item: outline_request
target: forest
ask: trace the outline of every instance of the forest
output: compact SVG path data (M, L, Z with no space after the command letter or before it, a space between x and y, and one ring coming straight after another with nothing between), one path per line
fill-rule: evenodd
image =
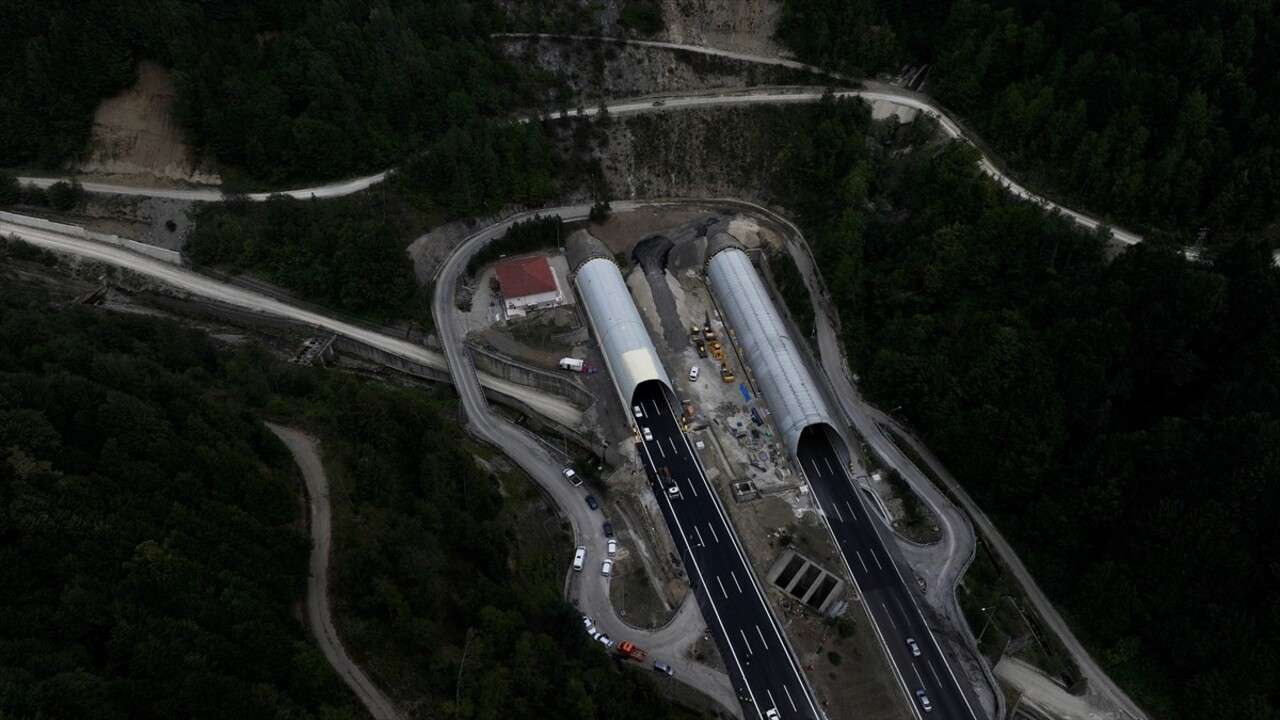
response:
M218 353L203 336L166 323L81 309L50 311L43 300L0 278L0 576L0 716L103 719L269 717L351 719L363 716L293 614L306 578L308 543L300 525L301 507L291 458L237 394L238 360Z
M978 499L1104 666L1154 717L1188 720L1280 718L1280 614L1276 610L1280 509L1280 274L1272 264L1269 243L1240 234L1198 263L1157 242L1142 243L1108 261L1104 238L1010 196L975 168L975 151L968 145L919 143L919 128L872 126L864 105L829 102L822 112L799 112L773 186L774 198L796 210L815 250L840 316L849 357L869 396L882 407L901 406L908 423ZM870 134L880 143L837 141Z
M0 573L0 716L60 718L287 717L338 720L363 716L294 615L308 567L300 481L289 453L261 424L266 418L306 428L320 437L335 484L335 612L354 654L375 662L375 677L442 719L517 715L591 719L694 718L657 696L648 675L622 671L584 634L576 611L559 598L569 541L532 557L520 552L512 518L528 481L517 475L500 479L478 467L456 420L456 399L446 390L429 390L284 363L254 341L229 348L172 321L77 306L52 307L43 292L12 280L6 265L56 266L53 256L0 240Z
M415 226L383 221L384 208L377 195L364 194L348 198L320 201L274 196L261 203L242 201L204 205L197 210L195 227L183 252L196 266L213 266L232 271L249 271L308 300L334 309L374 319L405 318L424 320L429 316L429 301L416 281L405 247L413 237L408 232ZM399 215L393 204L393 217Z
M786 0L778 35L808 61L856 74L898 73L905 64L929 64L927 92L961 117L1000 156L1014 175L1024 177L1036 190L1135 229L1175 233L1182 241L1230 244L1236 231L1264 228L1275 220L1280 201L1280 16L1268 0L1225 3L1202 0L1088 0L1066 4L1026 0Z
M272 0L250 3L212 3L190 0L163 2L99 0L0 0L0 131L0 167L28 166L52 168L85 152L96 104L132 83L138 59L154 59L174 73L177 118L191 140L240 182L253 184L322 180L384 169L457 128L465 128L483 117L504 117L533 92L518 70L491 51L484 37L506 21L490 4L456 0L392 2L355 0L323 0L313 3Z

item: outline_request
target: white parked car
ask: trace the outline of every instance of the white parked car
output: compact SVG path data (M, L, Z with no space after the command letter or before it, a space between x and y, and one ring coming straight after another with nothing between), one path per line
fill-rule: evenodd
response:
M613 566L613 562L610 560L605 560L602 564L601 569L602 575L606 577L611 576Z
M564 468L562 471L563 476L575 487L582 485L582 480L572 468Z
M607 542L607 557L614 557L616 554L618 548L618 544L616 539L609 539Z
M585 546L578 546L576 549L573 562L573 571L582 571L584 564L587 550Z
M636 404L633 408L633 413L636 418L643 418L644 414L641 406Z
M689 381L695 381L698 379L700 370L697 365L691 367L689 374Z
M599 642L607 648L612 648L614 643L609 637L609 636L597 630L592 633L592 638Z
M651 441L654 439L653 435L651 431L648 427L642 427L642 435L645 441Z
M594 621L589 616L583 615L583 620L584 626L589 635L593 635L595 633L596 629L594 625Z

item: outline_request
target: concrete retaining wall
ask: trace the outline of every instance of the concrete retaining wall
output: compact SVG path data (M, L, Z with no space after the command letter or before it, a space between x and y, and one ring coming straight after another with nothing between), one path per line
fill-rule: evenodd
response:
M37 229L41 229L114 245L162 261L178 265L184 264L180 253L117 236L89 231L80 226L70 225L33 217L0 211L0 220Z
M518 384L527 386L543 392L565 398L578 407L589 408L597 402L596 396L582 387L574 380L574 376L566 371L555 373L521 363L510 358L479 347L468 346L477 369Z

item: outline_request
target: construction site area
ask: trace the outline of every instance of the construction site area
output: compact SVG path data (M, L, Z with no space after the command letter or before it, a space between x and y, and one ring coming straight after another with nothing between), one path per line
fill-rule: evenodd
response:
M726 231L759 263L766 245L780 243L775 232L751 218L707 208L662 215L648 208L589 228L612 254L681 404L680 421L726 510L768 599L820 696L869 719L907 717L882 653L802 474L795 466L735 336L709 288L705 273L708 236ZM584 414L582 435L597 437L578 446L564 438L550 437L579 468L594 461L587 469L620 541L608 591L620 617L637 628L657 629L671 622L690 591L690 580L637 454L638 427L627 399L619 397L608 376L605 359L588 330L587 317L571 294L554 307L528 309L515 317L501 311L504 301L492 267L481 269L471 285L478 289L467 315L467 341L474 351L500 354L512 363L561 376L595 398ZM703 633L684 650L686 657L720 670L725 663ZM546 260L561 287L572 286L563 254L549 252Z

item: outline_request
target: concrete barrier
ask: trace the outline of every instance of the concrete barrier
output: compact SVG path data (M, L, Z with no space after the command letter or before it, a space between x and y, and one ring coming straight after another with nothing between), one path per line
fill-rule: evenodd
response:
M108 234L104 234L85 230L86 238L122 247L126 249L170 264L181 265L185 264L183 258L179 252L143 243L130 239Z
M476 368L509 381L564 398L579 407L586 408L593 406L597 401L597 397L577 383L574 376L563 371L557 372L548 371L521 363L513 359L485 349L468 345L473 361Z
M86 230L84 227L55 222L48 220L4 211L0 211L0 221L96 241L114 245L151 258L178 265L184 264L180 253L113 235L98 233Z

